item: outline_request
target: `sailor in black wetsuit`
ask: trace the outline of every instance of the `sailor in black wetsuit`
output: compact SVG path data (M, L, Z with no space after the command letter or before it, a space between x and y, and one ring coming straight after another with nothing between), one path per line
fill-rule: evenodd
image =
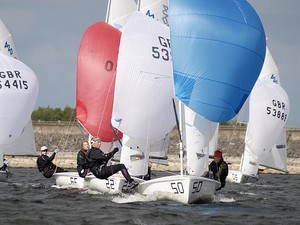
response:
M210 163L209 167L209 171L207 174L207 178L210 171L213 175L213 179L220 181L221 185L221 187L216 190L219 190L225 187L225 181L228 174L228 166L226 162L224 160L222 156L222 152L220 150L216 150L214 154L214 160Z
M80 177L84 178L87 174L89 172L87 159L86 158L86 154L89 148L89 145L87 141L83 141L81 144L81 150L78 152L77 157L77 170Z
M115 153L120 149L116 148L112 151L106 154L104 154L100 148L101 143L100 138L94 136L91 140L91 144L92 148L88 150L87 157L89 164L90 171L92 172L94 176L100 179L105 179L118 172L121 171L124 177L128 182L128 184L127 188L133 189L134 188L139 184L133 180L129 174L124 164L119 164L107 166L106 165L110 158L112 158Z
M39 171L47 178L51 178L54 173L65 172L65 170L55 165L52 161L55 157L55 156L60 150L60 148L56 148L52 155L49 158L47 155L48 149L46 146L42 146L41 149L41 155L38 157L37 162L37 166Z

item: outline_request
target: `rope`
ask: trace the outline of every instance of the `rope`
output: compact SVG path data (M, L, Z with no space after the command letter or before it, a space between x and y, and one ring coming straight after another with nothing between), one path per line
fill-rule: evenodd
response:
M61 134L61 137L59 141L57 146L54 147L57 148L57 147L61 149L62 150L64 150L67 145L69 141L70 135L72 132L75 126L74 125L76 121L76 118L75 121L72 121L72 119L76 109L74 109L71 114L70 118L67 125L67 129L71 131L68 133L66 139L63 134L62 136ZM58 154L56 155L54 160L56 165L58 165L60 161L59 158L60 158L60 154Z

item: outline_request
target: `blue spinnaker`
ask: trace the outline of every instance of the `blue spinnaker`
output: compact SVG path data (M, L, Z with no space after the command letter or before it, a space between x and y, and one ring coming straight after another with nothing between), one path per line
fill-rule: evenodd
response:
M251 91L259 75L264 61L266 46L265 32L259 17L250 4L245 0L173 0L169 2L171 43L174 77L175 94L178 99L198 114L211 121L218 122L224 122L230 120L238 113Z

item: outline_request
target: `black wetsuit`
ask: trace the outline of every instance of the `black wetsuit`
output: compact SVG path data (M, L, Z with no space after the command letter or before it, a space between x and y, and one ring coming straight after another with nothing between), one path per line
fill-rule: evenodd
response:
M80 150L77 155L77 170L80 177L84 178L87 174L89 172L87 159L86 158L86 152L84 150Z
M118 148L116 148L112 151L106 154L103 153L100 149L94 148L92 147L87 153L87 158L89 162L89 167L94 176L100 179L105 179L114 174L120 171L121 171L123 175L128 182L132 182L133 180L130 176L124 164L119 164L107 166L106 165L110 158L112 158L114 154L118 151Z
M49 157L46 155L42 155L38 157L37 161L37 165L38 169L44 176L44 177L48 178L52 177L52 175L56 172L64 172L65 170L61 168L56 166L52 161L55 157L56 153L54 153Z
M228 166L226 162L222 159L221 160L218 164L214 161L211 162L209 166L209 171L212 171L214 176L215 181L216 180L219 180L221 184L221 188L225 187L225 181L228 174Z

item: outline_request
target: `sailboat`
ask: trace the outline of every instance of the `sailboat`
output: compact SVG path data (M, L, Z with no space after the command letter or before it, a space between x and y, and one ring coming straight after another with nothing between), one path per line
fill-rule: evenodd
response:
M86 129L90 136L99 136L102 142L101 150L105 152L110 151L112 147L117 147L118 141L113 142L116 138L115 133L110 124L114 92L116 67L118 51L120 40L121 32L108 24L103 22L99 22L90 26L85 32L81 41L78 54L76 92L76 117L81 126ZM80 188L88 188L93 189L93 183L104 183L95 185L100 188L103 193L111 190L107 188L106 182L112 183L111 181L98 179L91 174L84 179L78 176L77 172L56 173L56 184L60 186ZM122 133L118 131L118 137L122 139Z
M38 82L37 78L34 73L30 68L20 61L12 57L0 54L0 72L1 76L0 81L0 104L1 108L0 119L2 125L2 129L0 131L0 155L3 156L5 146L10 144L18 138L22 133L28 122L35 105L38 94ZM1 159L2 162L2 156Z
M2 146L2 150L0 156L0 167L3 163L3 155L36 155L36 151L35 140L32 124L31 117L27 124L20 134L16 139L9 143ZM2 54L13 57L13 58L18 59L18 57L14 42L11 34L1 19L0 20L0 54ZM11 174L4 171L0 171L0 181L5 181L11 178Z
M180 101L179 119L181 126L180 136L184 139L187 135L184 126L186 119L184 108L187 107L195 113L210 121L217 122L223 122L232 118L237 114L253 87L263 63L265 54L265 34L260 19L252 7L245 1L191 1L187 2L176 0L170 0L169 6L172 58L173 62L174 84L176 98ZM152 194L156 193L167 199L185 203L196 203L211 200L220 183L214 180L194 175L183 175L183 165L181 167L181 174L155 179L141 183L139 187L139 192L145 194ZM181 166L183 162L182 158L184 142L182 140L180 153L181 157ZM235 36L237 28L240 35ZM254 64L246 66L249 61Z
M285 126L290 109L290 105L287 93L285 91L280 85L280 79L278 69L267 46L265 61L257 84L259 88L254 88L250 96L249 108L252 113L252 117L249 119L245 140L245 149L242 157L239 171L230 171L227 179L229 182L242 183L250 183L258 180L258 173L259 165L261 165L281 171L286 171L287 158L286 139L286 131ZM262 105L263 103L266 110L272 110L272 115L276 110L277 116L283 116L283 119L274 119L274 117L266 117L266 114L269 115L269 111L256 110L258 104ZM254 151L259 145L261 152ZM262 136L258 137L252 133L256 133ZM263 95L257 96L263 93L265 92L267 92ZM264 92L261 89L265 88Z
M134 176L138 176L146 174L148 170L149 154L155 143L162 143L168 136L175 124L175 120L173 115L172 102L173 95L172 72L171 60L169 42L169 30L167 26L146 16L139 12L134 12L127 20L122 33L119 51L114 102L112 117L112 125L123 133L123 143L121 157L120 161L124 163L128 169L129 173Z
M139 160L131 164L132 159L138 159L137 155L140 155L140 149L144 148L145 144L150 146L149 157L149 163L155 163L162 164L166 165L168 162L167 153L170 137L170 135L168 135L161 140L150 141L150 143L142 139L136 139L126 134L124 134L122 142L124 143L122 149L127 149L121 152L121 162L131 166L128 167L129 171L133 176L137 176L142 177L149 176L148 170L140 169L140 165L143 169L148 161L142 154ZM135 10L139 11L143 13L147 16L159 21L165 24L168 24L168 14L167 16L168 0L158 0L154 1L144 0L139 0L135 5ZM115 4L110 0L107 13L107 22L110 24L115 25L114 19L113 21L110 15L111 13L119 15L122 19L123 23L118 23L121 31L127 19L134 11L132 7L133 6L132 1L128 0L126 1L122 1L122 4L127 4L127 12L122 11L119 6Z

